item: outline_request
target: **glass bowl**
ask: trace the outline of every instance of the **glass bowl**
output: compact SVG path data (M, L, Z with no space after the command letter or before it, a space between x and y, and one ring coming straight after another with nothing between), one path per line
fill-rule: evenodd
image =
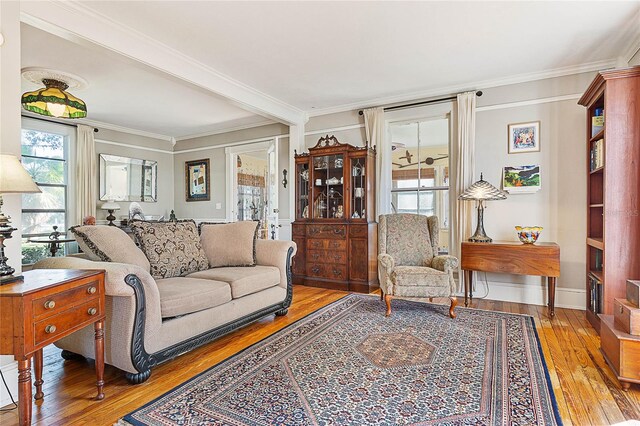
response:
M536 242L543 228L538 226L530 227L526 227L516 226L515 228L519 239L522 243L527 244L532 244Z

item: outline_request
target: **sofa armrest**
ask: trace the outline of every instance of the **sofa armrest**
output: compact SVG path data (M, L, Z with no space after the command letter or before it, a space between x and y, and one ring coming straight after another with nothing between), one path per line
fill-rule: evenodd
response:
M33 269L105 269L105 292L107 296L122 296L129 297L134 296L134 292L132 288L125 283L125 277L130 274L136 275L142 283L144 288L147 303L157 303L159 307L159 292L154 279L147 271L138 266L119 263L93 261L76 257L57 257L43 259L34 264Z
M433 268L444 272L455 271L457 268L459 263L457 258L455 256L447 255L439 255L441 256L436 256L432 259L431 266Z
M286 288L289 280L291 264L291 260L288 255L290 249L292 249L291 257L296 254L297 248L296 243L292 241L276 240L266 240L258 239L256 242L256 256L258 265L269 266L274 266L280 269L280 286Z

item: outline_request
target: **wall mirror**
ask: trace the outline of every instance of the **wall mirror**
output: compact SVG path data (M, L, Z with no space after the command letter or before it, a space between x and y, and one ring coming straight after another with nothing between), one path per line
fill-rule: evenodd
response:
M157 202L157 161L144 160L106 154L100 154L100 200L130 201Z

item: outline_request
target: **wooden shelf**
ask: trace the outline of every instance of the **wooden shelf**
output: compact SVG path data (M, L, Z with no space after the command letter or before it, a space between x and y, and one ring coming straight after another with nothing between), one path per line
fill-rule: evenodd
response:
M604 250L604 246L603 239L601 238L587 238L587 245L594 247L601 250Z
M589 274L590 274L596 277L599 281L604 282L603 272L600 270L589 270Z
M640 264L631 257L617 254L640 252L640 223L635 216L620 214L604 215L605 209L609 212L627 212L637 210L637 195L640 191L640 170L631 159L640 158L640 112L630 100L640 97L640 66L599 72L578 103L586 108L586 146L587 194L586 211L587 215L586 264L586 316L599 334L607 327L605 317L614 313L614 299L626 297L625 281L630 276L640 276ZM604 140L601 166L591 171L592 151L598 140ZM592 279L597 279L598 305L599 312L590 311ZM602 128L593 126L593 119L597 109L603 109L606 120ZM604 236L608 237L605 248ZM622 186L616 182L626 182Z
M604 138L604 134L605 128L603 127L597 134L590 138L589 142L591 143Z

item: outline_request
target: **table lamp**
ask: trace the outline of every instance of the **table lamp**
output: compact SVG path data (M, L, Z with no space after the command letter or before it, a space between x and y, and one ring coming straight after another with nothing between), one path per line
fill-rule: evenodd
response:
M42 191L35 183L32 178L22 165L18 157L8 154L0 154L0 285L22 279L22 276L14 276L15 269L9 266L4 251L5 246L4 241L11 238L11 234L16 228L11 227L10 217L1 212L3 203L2 194L15 193L38 193Z
M102 211L103 210L107 210L109 214L106 218L107 221L109 221L108 225L111 226L117 226L112 222L117 219L116 218L113 214L115 211L120 209L120 205L114 201L113 200L109 200L101 206Z
M477 227L473 236L470 237L468 241L473 242L492 242L492 239L486 235L483 225L484 200L502 200L506 199L506 193L503 191L496 188L489 183L483 180L483 176L481 172L480 180L476 182L466 189L458 198L461 200L473 200L478 201L477 212Z

